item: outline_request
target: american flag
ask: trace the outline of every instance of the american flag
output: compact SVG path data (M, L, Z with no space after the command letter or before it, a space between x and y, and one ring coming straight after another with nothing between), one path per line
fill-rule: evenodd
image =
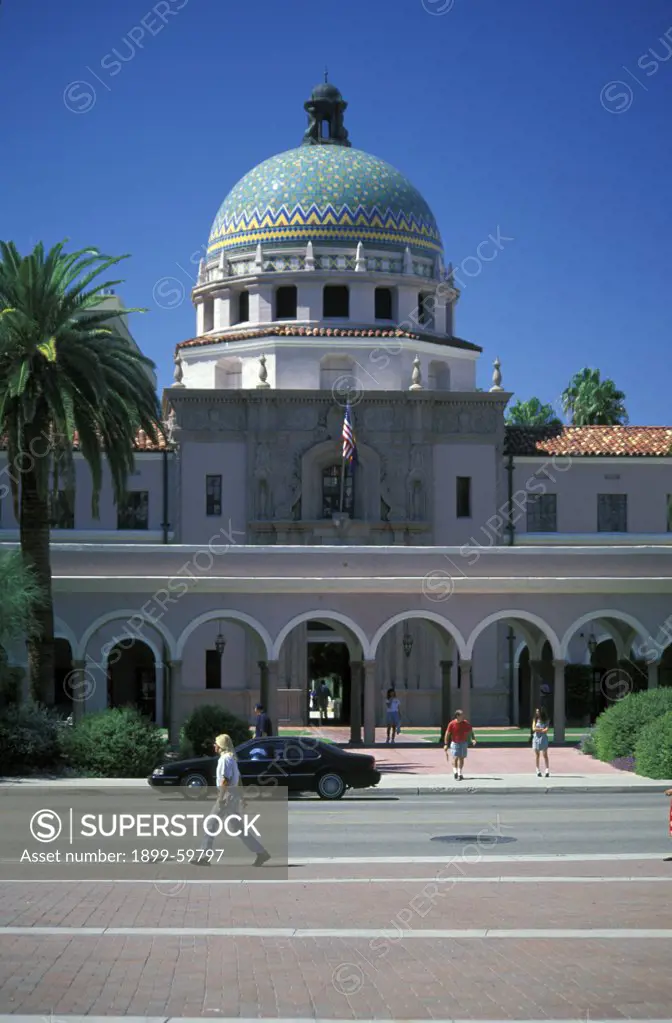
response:
M342 433L343 447L343 459L351 463L356 462L356 442L352 422L352 413L350 404L346 404Z

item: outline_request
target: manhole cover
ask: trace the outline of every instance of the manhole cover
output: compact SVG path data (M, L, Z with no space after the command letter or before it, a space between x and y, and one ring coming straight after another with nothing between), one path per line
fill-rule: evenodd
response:
M517 841L516 838L509 836L499 836L491 834L484 833L477 835L459 835L435 836L430 840L451 843L458 843L462 844L475 843L482 845L489 845L506 844Z

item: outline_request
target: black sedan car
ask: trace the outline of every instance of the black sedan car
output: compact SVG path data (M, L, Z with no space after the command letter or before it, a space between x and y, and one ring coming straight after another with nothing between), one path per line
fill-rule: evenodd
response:
M252 739L236 748L242 785L284 785L292 793L315 792L323 799L340 799L348 789L368 788L377 785L381 776L375 765L374 756L352 753L332 744L310 737ZM215 786L218 755L168 762L155 770L148 780L150 786L158 788L178 788L185 797L198 799L206 796L207 788Z

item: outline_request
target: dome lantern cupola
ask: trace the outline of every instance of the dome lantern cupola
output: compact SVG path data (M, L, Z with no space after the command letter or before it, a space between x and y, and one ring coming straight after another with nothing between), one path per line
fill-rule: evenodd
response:
M348 147L352 146L343 122L344 112L348 105L337 88L332 84L328 82L328 74L325 69L325 81L314 88L310 98L304 105L309 119L309 125L303 137L303 145L335 145Z

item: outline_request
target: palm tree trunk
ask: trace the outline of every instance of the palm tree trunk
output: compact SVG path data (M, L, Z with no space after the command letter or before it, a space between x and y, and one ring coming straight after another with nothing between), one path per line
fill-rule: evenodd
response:
M45 446L44 439L48 432L32 424L25 432L25 450L36 455L26 455L24 469L21 475L20 506L20 541L24 561L32 567L42 592L41 600L34 606L34 617L39 630L39 636L27 640L28 663L31 694L36 701L48 704L54 704L54 684L55 662L52 584L50 558L50 517L48 495L48 485L41 486L40 457L37 453Z

